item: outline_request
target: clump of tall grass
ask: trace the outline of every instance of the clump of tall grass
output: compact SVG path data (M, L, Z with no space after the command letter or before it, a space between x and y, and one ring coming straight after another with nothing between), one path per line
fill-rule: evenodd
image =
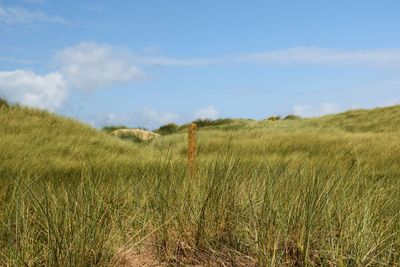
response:
M0 262L5 265L41 265L50 266L81 265L100 266L119 261L114 258L119 250L139 249L150 243L157 258L171 264L206 264L216 262L220 265L228 264L233 259L245 266L319 266L330 265L357 266L378 265L395 266L400 256L400 223L399 216L400 204L399 181L393 176L367 178L361 163L355 163L352 154L333 158L331 163L319 165L318 160L299 165L287 160L267 159L263 161L250 163L243 158L229 153L222 153L215 158L199 158L196 180L190 176L184 159L175 159L171 151L163 156L116 177L93 176L90 166L75 182L50 182L39 177L19 178L9 186L2 204L1 247Z
M0 259L1 265L16 266L95 266L102 265L109 261L113 254L108 243L112 238L110 231L112 219L112 211L109 201L111 196L106 197L107 193L96 188L94 177L88 175L74 188L63 185L54 185L35 177L26 177L30 180L19 177L9 187L7 203L3 204L2 224L0 228L2 236L0 241L1 247L1 255Z
M190 178L182 163L174 164L170 160L165 163L165 167L149 170L148 176L156 178L148 183L149 207L155 218L154 242L160 259L171 263L182 264L200 264L211 260L223 265L233 259L243 262L244 266L322 266L330 264L347 266L386 265L395 265L399 256L399 199L398 182L382 195L382 183L362 178L363 174L347 157L337 158L331 168L320 166L315 162L310 166L290 167L290 162L281 161L272 163L247 165L238 157L224 155L210 162L206 161L200 164L196 180Z

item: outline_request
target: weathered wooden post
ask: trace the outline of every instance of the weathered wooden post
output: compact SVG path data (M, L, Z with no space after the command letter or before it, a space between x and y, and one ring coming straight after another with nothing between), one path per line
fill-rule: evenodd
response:
M192 179L195 175L196 171L196 162L195 164L196 158L196 152L197 148L196 143L196 132L197 126L195 123L191 123L188 128L188 167L189 173Z

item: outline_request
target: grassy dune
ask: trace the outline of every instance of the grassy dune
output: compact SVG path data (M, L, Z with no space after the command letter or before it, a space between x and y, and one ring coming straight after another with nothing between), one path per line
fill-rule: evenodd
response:
M193 180L188 176L186 165L186 133L182 132L162 137L150 143L138 144L121 140L72 120L41 111L16 106L0 109L0 220L0 266L139 266L137 261L147 259L179 266L186 264L209 266L400 266L400 107L348 112L314 119L275 121L232 120L222 124L201 128L198 133L198 174Z

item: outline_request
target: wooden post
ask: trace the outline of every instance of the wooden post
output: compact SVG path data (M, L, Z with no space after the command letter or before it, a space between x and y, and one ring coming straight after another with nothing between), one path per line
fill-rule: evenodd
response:
M189 173L192 179L195 175L196 171L196 163L195 165L196 157L196 149L197 151L196 142L196 132L197 126L195 123L191 123L188 128L188 167Z

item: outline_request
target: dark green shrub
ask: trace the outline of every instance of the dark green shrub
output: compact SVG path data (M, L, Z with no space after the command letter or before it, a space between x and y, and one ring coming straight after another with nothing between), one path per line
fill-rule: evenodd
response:
M284 119L285 120L298 120L302 118L300 116L289 114L291 115L287 115Z
M155 132L162 135L167 135L177 133L179 130L179 126L177 124L173 123L169 123L169 124L164 125L158 128Z
M266 120L272 121L276 121L281 120L281 117L279 116L271 116Z
M3 108L8 108L11 106L9 104L5 99L1 98L0 99L0 109Z

